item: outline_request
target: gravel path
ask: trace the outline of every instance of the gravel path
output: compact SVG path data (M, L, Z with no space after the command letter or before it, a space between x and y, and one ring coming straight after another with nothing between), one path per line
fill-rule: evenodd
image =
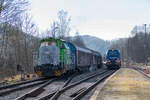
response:
M144 75L137 71L133 69L129 68L122 68L109 80L108 81L101 90L98 95L96 99L94 100L116 100L117 97L117 100L150 100L150 80L147 79Z

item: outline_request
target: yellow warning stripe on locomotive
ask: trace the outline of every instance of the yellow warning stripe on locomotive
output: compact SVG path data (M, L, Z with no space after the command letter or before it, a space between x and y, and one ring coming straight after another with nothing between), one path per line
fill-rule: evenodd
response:
M62 70L59 70L55 71L55 73L56 76L61 76L62 75L64 71Z
M42 76L42 72L41 71L37 71L36 73L39 77Z

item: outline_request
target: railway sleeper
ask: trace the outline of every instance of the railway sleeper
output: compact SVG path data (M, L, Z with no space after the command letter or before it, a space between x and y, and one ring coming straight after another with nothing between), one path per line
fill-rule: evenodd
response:
M85 90L86 90L85 86L84 88L82 88L76 91L72 94L68 97L74 97L81 93Z

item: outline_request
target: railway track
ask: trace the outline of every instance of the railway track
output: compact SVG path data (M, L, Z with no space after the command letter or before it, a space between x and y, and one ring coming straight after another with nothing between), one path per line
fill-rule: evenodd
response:
M32 87L36 85L39 85L45 83L47 80L47 78L38 78L40 79L36 79L27 81L21 82L14 84L3 86L0 87L0 96L8 95L9 93L19 90Z
M9 95L5 95L7 96L6 100L12 99L15 100L49 100L47 99L54 100L58 99L62 100L60 96L66 91L70 90L71 88L75 88L79 85L80 85L85 82L85 84L87 80L91 80L95 78L96 77L100 77L99 80L98 82L98 80L94 83L89 85L85 85L83 84L79 90L80 91L72 91L75 95L72 97L70 97L75 99L73 100L78 100L74 97L79 98L83 96L79 93L82 93L82 91L85 96L85 92L83 91L88 91L95 87L99 82L107 77L114 72L112 71L110 72L106 70L100 70L102 71L98 71L91 73L83 74L76 74L68 77L67 79L63 77L59 78L55 78L47 80L35 81L35 83L33 82L28 82L31 84L26 84L26 86L22 85L16 87L16 86L10 88L10 87L5 90L5 87L2 92L1 90L0 93L3 95L10 93L11 93L10 96ZM28 89L26 91L28 92L21 92L26 88ZM10 97L11 95L17 95L11 98ZM15 92L13 91L18 91L16 92L20 94L13 93ZM1 99L5 99L4 97L2 98L0 98ZM77 78L74 77L78 76L77 77ZM32 87L30 88L27 87ZM74 78L76 79L73 79ZM90 88L87 88L88 87Z
M116 71L111 71L106 74L100 76L98 80L88 87L84 89L75 96L72 100L79 100L80 99L85 95L97 85L109 76Z
M2 86L0 86L0 90L9 88L14 87L20 85L29 83L33 82L47 79L48 78L39 78L37 79L29 80L21 82L20 82L13 84Z
M62 87L55 91L50 93L49 94L42 97L37 100L46 100L50 98L56 93L58 93L56 92L63 88L67 86L70 82L76 75L71 76L66 82L65 80L64 84L62 86Z
M57 80L56 78L54 79L52 79L48 81L40 86L32 90L25 94L24 94L21 96L15 99L16 100L23 100L29 97L33 97L39 94L45 90L43 88L53 82Z
M133 70L134 69L141 73L142 74L149 79L150 79L150 76L149 76L144 72L145 70L141 68L136 67L132 67L132 68ZM130 69L131 67L127 67Z
M28 82L25 82L26 84L23 84L23 83L8 87L4 88L3 87L1 92L0 90L1 95L0 96L0 100L13 100L11 99L16 100L14 99L19 100L28 99L28 97L35 97L39 94L44 91L44 87L45 87L50 84L54 82L57 84L55 80L59 80L58 81L62 79L63 80L65 79L66 81L66 77L59 77L61 78L57 78L48 80L48 78L45 79L47 80L39 79L42 81L37 81L36 83L32 81L33 82L29 82L30 84L27 84ZM70 77L67 81L63 82L63 87L67 85L71 80L74 76L73 74L71 79L70 75L69 77ZM76 75L80 74L82 73L79 73ZM54 83L53 85L55 85Z
M59 80L63 80L64 77L59 77L61 78L56 78L48 81L40 86L32 90L25 94L24 94L21 96L15 99L16 100L25 100L25 99L29 100L27 99L31 100L38 99L39 100L38 97L39 99L39 95L44 94L44 91L47 91L43 88L46 88L48 85L57 84L56 82L60 83L59 82ZM68 80L64 82L62 86L62 84L58 84L61 85L57 87L62 87L60 86L64 87L68 85L71 80L72 80L75 75L76 74L73 75L67 79ZM53 91L52 93L54 93ZM46 96L45 98L47 98Z
M74 88L80 84L86 81L98 76L99 78L100 76L99 80L98 80L93 84L91 85L87 88L84 87L84 84L83 86L78 92L77 90L77 94L78 94L80 95L75 95L77 96L73 99L75 100L79 100L79 98L81 98L84 94L85 96L85 93L93 88L100 82L106 78L114 72L115 71L108 71L104 70L106 71L102 71L98 73L94 74L91 75L85 78L81 79L82 80L69 84L71 85L65 86L64 86L58 90L48 94L48 95L42 97L37 100L46 100L50 99L51 100L55 100L59 99L60 94L61 95L66 91L72 88ZM61 97L60 100L63 100ZM81 92L83 94L80 94ZM76 94L75 92L74 94Z

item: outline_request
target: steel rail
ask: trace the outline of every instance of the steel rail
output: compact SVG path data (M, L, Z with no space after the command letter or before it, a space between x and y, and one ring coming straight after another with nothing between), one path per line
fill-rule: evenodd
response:
M33 86L42 84L46 82L48 80L42 80L44 81L40 81L36 83L26 85L28 84L25 84L25 86L16 87L12 88L12 86L10 89L6 90L0 91L0 96L3 96L15 91L27 88L33 87ZM23 84L22 83L22 85L23 85Z
M79 100L91 90L97 85L105 79L114 73L116 71L111 71L109 72L108 72L104 74L102 74L98 80L93 84L87 88L86 89L82 89L84 90L82 91L76 96L71 100Z
M129 67L139 72L143 75L149 79L150 79L150 75L149 77L144 71L144 69L136 67Z
M60 87L60 89L53 92L49 94L38 99L39 100L46 100L50 98L58 91L63 88L67 86L70 82L76 75L75 73L74 75L73 75L66 81L62 87L61 89Z
M92 78L101 74L108 72L108 71L105 70L105 71L100 72L90 76L79 81L73 83L63 88L55 93L50 100L57 100L57 99L62 93L71 88L79 84Z
M41 85L41 86L34 89L25 94L24 94L21 96L15 99L16 100L23 100L27 98L28 97L34 96L44 91L44 89L43 88L56 80L57 80L57 78L53 78L55 79L52 79Z
M9 88L14 87L20 85L29 83L37 81L39 81L47 79L48 78L39 78L37 79L29 80L21 82L19 82L17 83L4 86L0 86L0 90Z

